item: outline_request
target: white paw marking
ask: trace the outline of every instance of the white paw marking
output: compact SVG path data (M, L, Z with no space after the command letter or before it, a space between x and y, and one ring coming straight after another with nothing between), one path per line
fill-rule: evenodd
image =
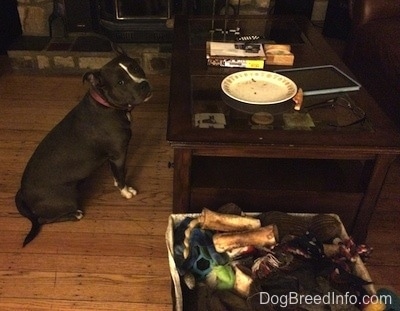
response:
M82 210L77 210L75 214L76 219L78 220L82 219L84 215Z
M120 190L121 192L121 194L124 198L129 199L130 199L137 194L137 192L134 188L126 186L124 188Z

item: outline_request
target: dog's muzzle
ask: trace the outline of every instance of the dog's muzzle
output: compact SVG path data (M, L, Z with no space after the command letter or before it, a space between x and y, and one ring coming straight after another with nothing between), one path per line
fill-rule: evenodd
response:
M145 102L149 100L152 96L152 91L149 83L146 79L139 84L140 89L142 94L145 94L144 99L143 101Z

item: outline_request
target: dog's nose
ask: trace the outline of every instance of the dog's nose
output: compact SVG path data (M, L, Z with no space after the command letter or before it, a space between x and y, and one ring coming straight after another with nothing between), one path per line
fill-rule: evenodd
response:
M139 86L141 91L144 92L148 93L150 90L150 84L146 81L142 81L144 82L141 82Z

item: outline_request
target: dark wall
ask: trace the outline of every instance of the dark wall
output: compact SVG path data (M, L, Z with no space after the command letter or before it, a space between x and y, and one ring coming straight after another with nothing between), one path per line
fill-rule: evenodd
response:
M18 37L22 34L22 30L20 21L17 9L17 0L0 0L0 54L6 54L7 49L10 44Z
M275 0L275 4L274 13L277 14L288 14L303 15L311 19L313 9L314 1L315 0Z

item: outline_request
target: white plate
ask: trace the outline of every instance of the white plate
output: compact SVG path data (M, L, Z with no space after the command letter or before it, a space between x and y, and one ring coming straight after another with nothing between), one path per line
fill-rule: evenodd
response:
M226 95L234 99L245 103L263 105L281 103L293 97L297 91L297 86L292 80L282 75L272 72L266 71L250 70L248 71L241 71L228 76L221 82L221 88Z

